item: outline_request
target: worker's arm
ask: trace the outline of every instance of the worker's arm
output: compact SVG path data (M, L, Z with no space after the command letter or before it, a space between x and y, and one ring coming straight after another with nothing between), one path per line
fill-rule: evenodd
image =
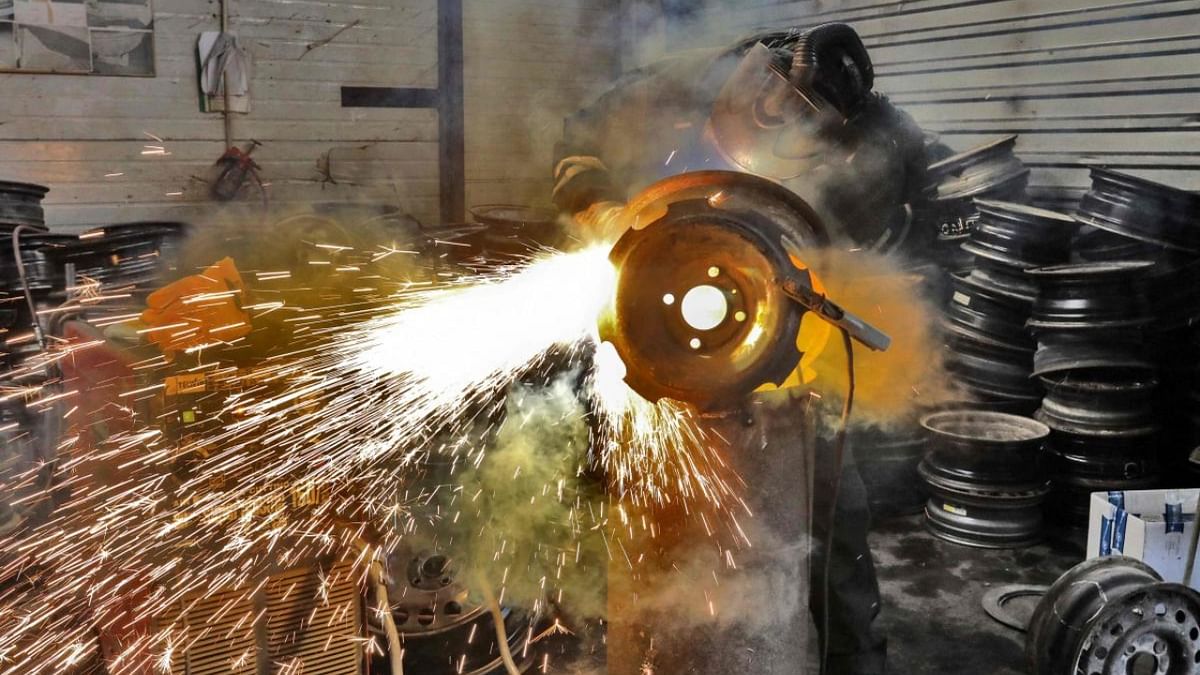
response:
M560 210L572 215L585 230L591 230L598 217L625 201L630 193L663 176L684 169L670 164L672 155L693 146L711 109L712 98L717 88L700 84L719 53L716 49L682 54L627 73L590 105L567 118L564 123L563 135L555 150L553 201Z

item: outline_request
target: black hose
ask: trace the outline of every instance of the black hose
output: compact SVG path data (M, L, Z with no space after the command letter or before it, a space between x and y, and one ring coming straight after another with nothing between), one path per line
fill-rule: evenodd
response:
M793 48L793 58L789 78L796 86L809 86L836 105L843 114L850 114L860 105L873 86L873 65L866 49L856 31L849 25L842 23L826 23L807 30L800 34ZM849 57L855 66L853 76L854 82L837 82L836 69L842 64L830 62L836 54L843 54Z
M847 391L838 428L835 432L833 466L834 475L831 491L822 575L822 620L820 675L827 675L830 635L830 609L829 605L831 566L834 542L834 531L836 526L837 506L841 483L842 467L849 419L852 409L855 390L853 343L849 332L840 328L847 361Z

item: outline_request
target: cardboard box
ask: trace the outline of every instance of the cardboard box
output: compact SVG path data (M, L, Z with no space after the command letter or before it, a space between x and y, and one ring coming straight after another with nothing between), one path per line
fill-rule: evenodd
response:
M1196 526L1197 501L1200 497L1200 489L1179 490L1144 490L1113 493L1123 495L1125 508L1121 514L1106 491L1091 494L1086 557L1092 558L1104 555L1123 555L1141 560L1157 571L1165 581L1182 582L1192 537ZM1165 515L1168 495L1173 492L1181 498L1183 515L1183 530L1177 555L1169 552L1167 526ZM1200 552L1189 585L1200 590Z

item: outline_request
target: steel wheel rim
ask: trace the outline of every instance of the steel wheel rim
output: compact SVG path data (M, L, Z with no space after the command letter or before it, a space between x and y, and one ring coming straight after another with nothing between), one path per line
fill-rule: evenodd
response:
M1109 604L1092 623L1080 643L1075 656L1075 671L1089 675L1113 675L1144 674L1185 675L1196 672L1200 659L1200 595L1185 586L1171 583L1157 583L1152 586L1132 592ZM1131 619L1134 626L1127 628Z
M1077 660L1081 638L1091 624L1104 610L1103 597L1116 598L1132 592L1148 583L1158 582L1162 579L1153 569L1140 561L1120 556L1092 558L1073 567L1055 581L1035 610L1029 624L1026 650L1032 673L1036 675L1060 675L1077 672L1069 667Z

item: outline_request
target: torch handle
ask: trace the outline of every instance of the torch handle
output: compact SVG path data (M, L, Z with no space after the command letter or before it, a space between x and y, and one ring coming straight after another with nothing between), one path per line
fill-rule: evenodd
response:
M807 285L794 278L783 278L779 283L782 289L787 296L808 310L813 312L831 324L847 331L851 337L874 351L885 351L890 347L891 338L880 330L859 317L849 312L823 295L814 291Z

